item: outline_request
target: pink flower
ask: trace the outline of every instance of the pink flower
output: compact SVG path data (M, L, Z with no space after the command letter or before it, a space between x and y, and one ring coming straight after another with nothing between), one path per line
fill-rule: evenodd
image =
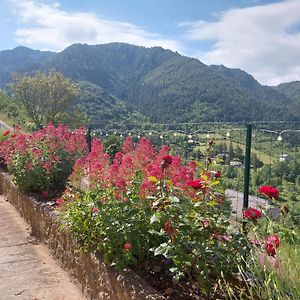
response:
M58 198L55 203L56 203L57 208L58 207L64 204L64 200L62 198Z
M278 256L274 256L266 255L268 254L262 252L259 257L260 264L263 266L270 267L277 269L280 268L281 263L279 258Z
M99 213L99 209L97 207L93 207L92 211L93 215L97 215Z
M133 246L132 245L131 243L127 242L123 245L123 249L127 251L131 250Z
M52 169L51 163L49 162L47 162L43 164L43 169L45 169L49 174Z
M28 170L32 170L33 168L33 164L31 162L27 162L29 163L26 163L25 168Z
M127 137L124 141L122 146L121 149L124 154L129 153L134 150L133 142L131 138L132 137Z
M268 185L259 187L258 191L265 196L269 197L271 199L278 199L279 195L279 189L276 189L278 188L271 186L266 186Z
M257 219L261 217L262 214L261 211L258 210L254 208L249 207L249 208L243 211L243 217L244 219L248 219L256 221Z
M115 186L119 188L124 189L126 186L126 181L123 179L118 179L114 181Z
M203 228L208 228L210 223L208 219L205 219L201 221Z
M260 246L260 241L255 239L254 240L250 240L250 243L255 246Z

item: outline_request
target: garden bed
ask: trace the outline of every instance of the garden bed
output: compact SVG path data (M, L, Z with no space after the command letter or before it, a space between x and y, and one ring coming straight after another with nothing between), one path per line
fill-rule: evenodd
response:
M17 186L12 183L10 175L0 172L0 190L15 206L32 227L32 234L49 246L54 255L76 280L85 295L92 299L198 299L222 299L235 298L254 299L252 295L258 295L258 299L274 299L274 292L284 297L279 299L295 299L288 296L294 294L294 280L282 280L280 266L290 274L297 274L290 271L293 259L298 257L299 236L292 220L285 211L278 222L268 219L265 208L261 211L251 207L243 212L245 223L244 232L234 230L228 219L227 204L222 186L222 172L209 156L214 141L209 141L207 145L207 156L203 162L185 161L176 155L170 155L170 148L165 145L158 150L144 137L135 143L128 136L119 150L113 157L106 152L101 139L92 139L91 151L88 152L84 128L73 132L64 126L50 126L30 134L2 134L6 138L0 145L0 155ZM279 190L271 186L262 186L258 191L273 202L279 197ZM292 251L287 264L280 263L284 246ZM23 194L29 191L39 194ZM271 282L267 287L262 282Z
M91 299L109 299L113 300L140 299L165 299L165 297L150 286L138 275L132 271L117 272L112 268L107 267L101 260L100 256L94 254L78 251L79 247L73 237L61 229L61 224L58 219L58 215L51 205L40 201L37 196L24 194L19 189L11 180L10 176L1 170L0 175L0 193L5 195L9 202L12 203L21 215L31 226L32 234L34 236L47 245L53 255L62 265L75 280L80 287L84 295Z

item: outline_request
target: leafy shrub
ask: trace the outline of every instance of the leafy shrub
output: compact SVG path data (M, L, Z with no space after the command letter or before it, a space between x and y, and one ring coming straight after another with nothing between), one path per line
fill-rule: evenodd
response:
M65 126L54 127L51 123L45 128L34 132L30 134L22 133L18 130L15 134L1 143L1 154L8 168L9 172L13 175L13 179L20 188L25 191L42 192L51 192L59 190L63 190L67 179L71 172L75 160L81 156L87 151L87 147L85 137L85 131L82 129L72 132Z
M77 160L70 178L70 187L63 196L65 203L62 208L62 214L67 226L86 250L97 250L102 252L106 263L121 268L140 262L146 263L155 260L160 260L160 270L166 265L170 276L176 282L182 278L188 276L201 282L203 288L208 287L207 282L213 279L217 280L222 274L229 275L236 271L241 258L247 250L247 242L242 234L229 232L230 224L224 210L224 198L220 183L220 171L210 170L213 164L209 158L204 165L192 162L184 166L179 156L170 156L168 147L164 145L158 153L147 139L141 138L135 147L129 137L122 146L122 152L117 152L111 164L109 155L105 153L101 140L93 140L91 153ZM78 189L83 178L85 178L85 191Z

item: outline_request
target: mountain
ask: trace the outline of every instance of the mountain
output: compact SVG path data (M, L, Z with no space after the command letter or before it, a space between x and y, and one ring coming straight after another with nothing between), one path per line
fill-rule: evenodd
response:
M250 75L240 69L230 69L223 66L207 66L196 59L187 57L159 47L147 48L121 43L112 43L103 45L97 45L75 44L58 53L37 51L22 47L0 52L0 88L10 81L12 72L29 73L36 71L47 72L52 69L56 70L78 82L83 82L81 88L85 96L80 101L93 120L107 120L109 114L115 122L135 119L141 122L147 120L160 123L216 121L238 121L300 120L300 112L287 109L296 102L280 90L270 87L261 85ZM21 59L13 59L18 54ZM117 113L121 111L122 119ZM93 109L93 104L99 108ZM106 115L107 110L111 113Z
M279 85L274 87L275 90L283 94L292 101L288 108L290 113L291 113L297 118L299 114L300 110L300 81L294 81L292 82L279 84Z
M54 52L34 50L26 47L20 46L10 50L6 50L0 51L0 88L4 88L7 83L11 81L14 74L18 74L29 73L35 72L40 69L42 65L52 57L57 54Z

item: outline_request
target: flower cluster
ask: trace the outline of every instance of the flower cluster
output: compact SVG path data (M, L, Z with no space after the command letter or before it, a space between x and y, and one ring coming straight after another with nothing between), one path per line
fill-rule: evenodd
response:
M266 185L264 186L259 187L258 191L263 195L272 200L273 199L278 199L279 195L279 190L275 187Z
M87 151L87 147L85 137L85 130L82 129L72 132L65 126L60 126L56 127L50 123L47 127L29 134L23 133L18 130L15 135L2 142L0 146L0 154L4 159L10 173L12 174L15 181L23 190L28 191L40 192L44 191L48 193L58 190L62 190L73 166L74 161L81 156Z
M275 249L278 248L280 243L279 238L278 236L274 234L274 235L267 237L267 238L264 245L266 250L268 254L269 255L274 257L276 253Z
M227 267L223 272L231 272L241 256L236 254L245 250L248 241L239 233L231 233L227 231L229 223L223 208L224 197L220 182L221 172L217 170L208 170L207 165L192 161L185 164L179 156L171 155L168 146L163 146L157 151L148 139L142 137L135 145L131 138L127 138L120 149L112 159L106 152L101 141L93 138L91 153L78 159L75 163L72 174L69 179L71 188L84 188L80 195L72 196L73 192L66 192L63 198L67 200L62 212L66 223L81 243L84 249L95 249L104 253L104 259L106 263L122 268L146 259L168 259L172 262L169 266L174 282L187 274L195 274L196 280L207 280L216 269L222 270L222 265L230 261L232 268Z
M247 207L247 209L243 211L243 218L246 219L247 219L255 221L262 216L262 215L261 211L254 208L249 207L248 209Z
M273 229L273 221L267 217L269 215L266 213L264 214L265 218L262 218L263 214L260 210L253 208L249 207L243 211L243 218L246 220L254 221L247 224L252 227L248 228L248 231L251 237L250 242L254 248L255 252L258 254L260 263L263 266L273 267L278 268L279 266L280 258L276 254L276 249L280 246L280 241L278 235L274 233L270 235L270 232L274 232L276 227L278 231L278 223ZM279 195L279 191L276 187L270 186L262 186L259 188L259 192L266 197L271 200L278 199ZM255 239L253 239L253 234L255 234ZM262 221L258 222L259 218ZM267 226L263 224L266 222ZM263 206L261 210L264 210ZM266 229L268 230L266 233Z

